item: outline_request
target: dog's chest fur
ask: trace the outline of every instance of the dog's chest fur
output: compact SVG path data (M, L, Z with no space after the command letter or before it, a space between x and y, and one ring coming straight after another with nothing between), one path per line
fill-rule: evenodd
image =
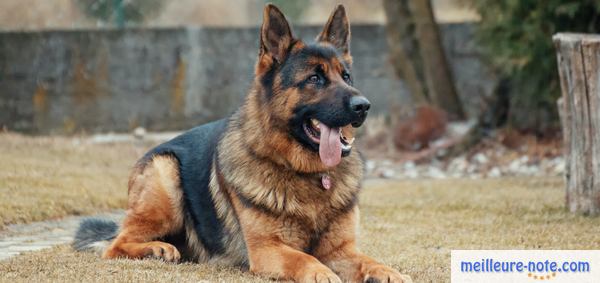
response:
M239 131L227 131L219 145L217 162L212 168L216 173L211 182L211 192L230 194L225 198L234 204L229 210L237 211L233 214L221 215L222 218L237 218L233 220L224 219L228 230L249 229L253 226L265 227L271 231L273 235L289 245L302 250L310 250L312 245L316 244L320 235L325 232L336 217L352 209L356 204L361 179L362 166L358 153L354 152L332 171L321 173L299 173L275 163L254 153ZM323 186L321 180L323 174L327 174L332 181L332 189L326 190ZM252 223L245 223L242 214L252 214ZM230 221L233 225L227 225Z

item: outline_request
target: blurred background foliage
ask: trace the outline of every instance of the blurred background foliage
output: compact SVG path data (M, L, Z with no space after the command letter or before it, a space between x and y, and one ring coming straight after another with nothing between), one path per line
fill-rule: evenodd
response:
M479 12L481 19L477 26L477 37L484 49L486 56L497 70L505 85L499 88L499 92L510 92L509 96L506 100L508 109L507 118L509 125L518 128L543 131L558 124L556 100L560 95L560 85L557 71L555 50L552 41L552 35L558 32L600 33L600 1L596 0L489 0L466 0Z
M113 24L119 27L123 27L126 25L137 24L141 23L147 18L157 14L161 9L164 3L164 0L77 0L78 7L89 17L94 18L104 23Z
M285 15L288 20L295 22L300 20L304 13L311 4L310 0L296 0L292 1L286 0L264 0L264 4L271 3L275 5L285 12Z

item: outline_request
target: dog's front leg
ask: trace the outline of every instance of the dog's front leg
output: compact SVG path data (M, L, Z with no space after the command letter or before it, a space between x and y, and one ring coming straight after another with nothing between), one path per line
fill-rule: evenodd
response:
M329 231L321 237L319 245L314 254L318 259L329 267L339 275L344 282L397 282L407 283L412 281L409 276L401 274L396 270L380 263L370 257L359 252L356 247L356 239L358 220L358 209L356 206L353 210L339 217L330 227Z
M293 243L300 244L302 241L295 237L289 237L288 233L284 232L287 226L280 221L256 209L246 206L239 202L237 196L232 195L233 204L237 208L238 212L239 222L241 226L246 245L249 263L250 271L255 274L270 277L275 279L292 280L296 282L321 282L328 283L341 282L340 278L329 268L320 262L315 257L301 251Z
M250 271L253 273L277 279L293 280L297 282L341 282L340 278L329 268L320 262L314 257L283 244L276 241L267 241L269 240L248 244L248 254L250 262Z

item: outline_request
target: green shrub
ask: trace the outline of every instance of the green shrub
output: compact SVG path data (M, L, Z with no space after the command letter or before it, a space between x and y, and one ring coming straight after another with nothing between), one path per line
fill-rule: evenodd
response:
M469 0L481 16L481 21L478 27L478 39L484 48L486 54L498 71L501 76L507 80L510 87L509 118L509 123L517 127L530 129L535 128L546 127L557 122L556 100L560 94L560 87L557 70L555 50L551 39L553 34L560 32L572 32L595 33L600 31L600 0Z
M77 3L80 9L88 16L105 23L110 23L114 22L117 26L121 27L132 24L140 23L149 17L154 15L160 11L163 5L163 0L77 0Z

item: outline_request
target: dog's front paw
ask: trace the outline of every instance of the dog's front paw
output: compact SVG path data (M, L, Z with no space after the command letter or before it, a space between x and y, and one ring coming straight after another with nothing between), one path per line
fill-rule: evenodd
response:
M156 258L162 259L167 262L177 262L180 260L181 256L179 252L176 247L170 244L161 242L150 242L146 248L146 254L151 257Z
M413 282L410 276L402 274L397 271L396 270L381 264L378 264L368 268L365 272L363 282L368 283L385 283L389 282L398 283L411 283Z
M304 283L342 283L341 279L332 271L328 267L322 266L324 267L318 267L312 268L303 273L301 278L297 281Z

